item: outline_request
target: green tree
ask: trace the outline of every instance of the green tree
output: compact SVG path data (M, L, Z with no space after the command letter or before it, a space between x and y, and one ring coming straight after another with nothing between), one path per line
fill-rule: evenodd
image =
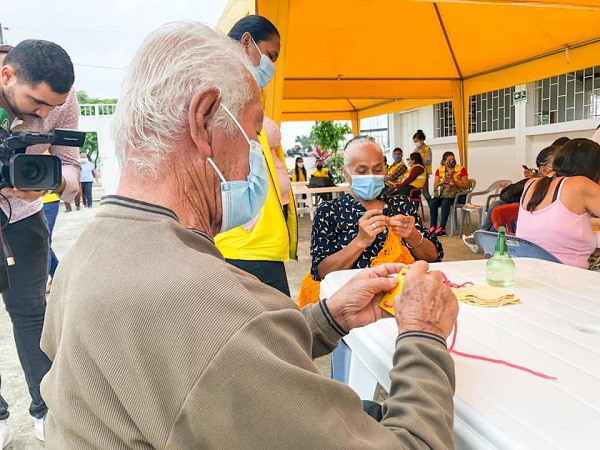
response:
M343 162L343 155L337 153L346 134L350 134L352 130L347 124L333 121L317 121L311 130L310 136L312 136L315 144L320 146L322 150L329 150L333 153L326 163L335 174L336 182L343 182L343 177L339 169Z
M312 150L312 146L314 142L314 140L313 136L309 135L300 135L295 137L295 143L299 144L302 151L303 150Z

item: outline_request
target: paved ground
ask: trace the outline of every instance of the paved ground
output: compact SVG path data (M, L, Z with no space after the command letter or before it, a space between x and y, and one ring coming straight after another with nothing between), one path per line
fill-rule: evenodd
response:
M0 367L2 375L3 394L9 403L11 412L10 423L14 435L12 443L8 446L6 450L28 450L43 449L44 445L33 437L33 420L28 414L29 396L23 375L18 360L11 331L11 326L9 318L4 309L0 306ZM97 201L93 208L65 213L62 205L54 231L54 240L53 247L59 259L64 255L76 240L80 231L94 215L98 208ZM310 266L309 246L310 242L310 222L309 217L300 218L299 229L299 260L287 264L288 276L293 299L295 298L299 289L301 279L308 270ZM457 236L441 238L446 252L445 261L473 259L481 258L481 255L473 255ZM329 375L329 357L323 357L316 361L323 374ZM101 195L100 189L95 187L94 198L99 199Z

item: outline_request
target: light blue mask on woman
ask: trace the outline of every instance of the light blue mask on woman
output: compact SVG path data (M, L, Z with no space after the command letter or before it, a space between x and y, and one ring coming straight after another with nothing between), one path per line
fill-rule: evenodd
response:
M258 215L267 197L268 185L267 170L261 144L254 140L250 140L238 121L228 109L222 103L221 106L238 127L249 145L249 164L250 168L247 180L231 181L227 182L211 157L207 159L221 179L222 223L220 232L224 232L242 225L250 221Z
M369 201L375 199L382 191L385 185L383 175L351 175L352 179L351 189L358 198L365 201Z
M253 75L256 80L258 85L261 90L265 88L271 80L274 74L275 70L275 65L270 58L265 55L261 52L253 38L252 37L252 41L261 56L259 66L252 66L251 71Z

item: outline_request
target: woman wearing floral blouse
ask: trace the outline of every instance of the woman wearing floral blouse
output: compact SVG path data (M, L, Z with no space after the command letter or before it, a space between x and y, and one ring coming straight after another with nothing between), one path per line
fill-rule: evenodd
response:
M345 145L343 174L351 185L351 192L321 205L317 208L312 228L311 249L312 264L310 273L303 279L299 299L299 306L318 300L318 282L331 272L346 269L364 268L387 262L402 262L408 265L416 260L441 261L443 254L442 244L426 229L412 203L404 196L391 196L381 195L384 185L385 169L380 146L370 137L357 136Z

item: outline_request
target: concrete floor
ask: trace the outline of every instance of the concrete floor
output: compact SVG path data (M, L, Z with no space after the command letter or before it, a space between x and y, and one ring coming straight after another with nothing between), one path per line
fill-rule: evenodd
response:
M45 445L35 439L33 433L33 419L28 415L29 395L17 356L12 335L10 320L4 308L0 308L0 366L2 377L2 394L10 405L11 416L9 421L13 434L13 440L6 450L28 450L43 449ZM65 213L62 205L54 230L53 247L59 259L66 253L76 240L80 231L94 215L98 208L98 203L94 203L94 208ZM310 235L311 223L308 215L299 219L299 261L290 261L286 266L292 297L296 298L302 278L310 268ZM465 246L459 236L440 238L445 250L445 261L476 259L482 259L482 254L475 255ZM317 359L316 364L324 375L328 376L330 372L329 356ZM95 186L94 193L94 198L99 199L101 195L101 189Z

